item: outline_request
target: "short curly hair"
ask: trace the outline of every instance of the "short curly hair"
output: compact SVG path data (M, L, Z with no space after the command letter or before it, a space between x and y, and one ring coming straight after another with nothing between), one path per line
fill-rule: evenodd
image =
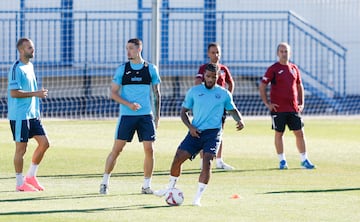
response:
M219 73L220 69L218 65L216 65L218 64L208 63L205 68L205 70L207 70L211 72Z

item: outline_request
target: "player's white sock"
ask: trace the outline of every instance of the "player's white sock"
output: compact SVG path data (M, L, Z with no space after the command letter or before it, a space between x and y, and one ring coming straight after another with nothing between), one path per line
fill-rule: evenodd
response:
M278 154L279 161L286 160L285 153L280 153L282 154Z
M201 183L199 181L198 185L198 189L193 202L196 203L200 203L200 201L201 197L207 186L207 184Z
M308 157L307 158L307 154L305 151L304 153L300 153L300 157L302 162L306 160Z
M39 165L32 163L30 166L30 167L27 173L27 176L30 177L36 176L38 168Z
M16 173L16 186L20 186L24 183L24 179L22 173Z
M108 174L104 173L103 178L103 180L101 184L105 184L108 185L109 183L110 178L111 174Z
M168 188L174 188L178 179L178 177L170 176Z
M145 177L144 180L143 188L146 188L151 187L151 177Z

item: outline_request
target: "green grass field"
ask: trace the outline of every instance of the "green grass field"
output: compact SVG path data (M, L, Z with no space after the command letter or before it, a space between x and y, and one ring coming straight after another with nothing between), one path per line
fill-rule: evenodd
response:
M359 209L360 205L360 121L358 117L350 118L330 118L319 119L305 117L305 128L309 157L317 166L317 170L304 170L299 167L300 162L292 133L287 130L285 138L285 149L290 170L282 171L277 170L278 161L273 144L273 132L270 128L270 118L256 119L252 118L246 119L246 128L240 132L236 131L234 121L228 117L224 135L224 157L227 162L236 167L236 171L228 172L214 169L209 185L202 198L202 207L192 207L191 202L196 190L199 171L199 160L187 161L183 167L183 172L177 186L184 192L185 198L184 205L177 207L168 207L163 199L150 195L141 195L140 190L143 180L142 172L143 150L137 139L127 145L119 160L111 178L110 195L104 196L98 194L106 157L111 149L116 120L43 120L51 142L51 147L47 153L39 169L38 178L46 188L45 192L27 193L15 192L15 180L12 160L14 147L11 137L8 121L0 120L0 221L48 221L54 222L67 221L147 221L249 221L253 222L276 221L358 221L360 217ZM158 138L156 142L156 164L152 184L154 189L164 188L168 181L169 167L178 144L184 137L186 130L178 118L174 120L166 119L161 121L158 131ZM27 171L35 144L32 140L26 155L24 172ZM238 194L241 198L231 199L232 194Z

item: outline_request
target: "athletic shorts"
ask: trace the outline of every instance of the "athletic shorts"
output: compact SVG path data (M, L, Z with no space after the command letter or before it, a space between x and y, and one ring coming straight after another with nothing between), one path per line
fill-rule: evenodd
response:
M271 113L272 121L272 129L273 129L279 132L284 132L285 130L286 124L290 130L300 130L304 125L303 121L299 113L293 112L286 112L274 113L275 112Z
M140 115L138 116L121 116L118 122L117 128L115 136L115 139L124 140L128 141L126 142L131 142L136 130L139 142L146 141L155 141L155 124L152 115Z
M184 150L190 153L191 155L190 160L194 159L198 153L199 153L202 149L204 153L210 153L214 155L215 156L218 150L221 140L222 134L222 130L220 129L209 129L203 131L199 134L200 138L194 137L191 136L190 132L188 132L188 133L184 139L180 144L178 148L179 149Z
M35 119L23 120L10 120L10 125L13 136L13 140L17 142L28 142L29 139L35 136L39 136L46 135L45 129L43 127L41 121L37 118L33 118Z

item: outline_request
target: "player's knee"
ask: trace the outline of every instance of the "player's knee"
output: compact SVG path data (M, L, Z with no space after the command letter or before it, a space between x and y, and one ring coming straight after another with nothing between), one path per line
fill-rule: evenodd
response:
M42 145L43 149L46 150L50 147L50 145L49 141L45 141Z

